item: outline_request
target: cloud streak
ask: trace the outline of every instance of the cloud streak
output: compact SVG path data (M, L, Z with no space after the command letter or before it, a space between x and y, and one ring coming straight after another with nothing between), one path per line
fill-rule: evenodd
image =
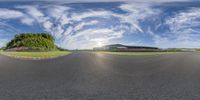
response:
M170 36L174 38L174 42L170 41L171 43L175 43L174 48L175 46L182 47L186 47L184 46L193 47L200 47L200 43L199 45L200 39L199 41L200 35L200 28L199 30L200 24L200 8L190 8L188 10L176 13L175 15L166 19L166 24L169 25L170 32L171 34Z
M158 11L151 9L149 6L132 4L124 4L118 7L118 8L125 11L126 13L127 14L123 14L115 13L109 10L99 9L101 10L87 10L80 13L81 12L69 12L69 10L73 8L65 6L56 5L43 7L45 10L41 10L42 7L38 5L32 5L16 7L18 9L24 10L27 17L28 15L29 17L30 18L25 17L22 21L22 23L29 25L31 25L36 22L46 31L53 35L58 41L57 43L61 46L70 49L81 48L82 43L79 42L83 42L85 44L84 48L91 48L95 46L97 45L95 44L105 44L109 43L112 39L122 38L126 31L129 31L133 33L137 32L138 33L143 33L143 31L139 24L141 20L143 20L148 17L149 17L158 13ZM119 25L114 25L112 24L103 26L102 24L109 24L105 21L113 19L114 17ZM89 43L91 42L95 42L93 44ZM143 6L143 8L142 9L139 7ZM100 28L97 28L99 24ZM97 27L92 27L92 26L96 26Z
M82 7L88 9L82 9L75 7L71 5L59 4L48 4L44 5L40 4L24 5L16 6L12 9L0 8L0 22L4 21L6 22L10 20L12 21L15 20L19 21L20 23L29 27L38 27L44 31L49 33L56 38L56 43L60 46L70 49L85 49L90 48L104 44L109 44L120 39L129 38L126 36L138 37L138 36L142 37L147 38L153 42L151 45L162 47L196 47L200 46L196 43L200 42L198 39L200 37L199 33L200 21L200 8L192 8L184 10L179 11L167 16L163 17L162 22L159 17L164 16L165 12L161 9L155 7L153 2L157 2L156 4L164 3L169 2L169 0L158 1L159 0L151 0L143 2L128 0L116 5L113 9L98 8L94 8L86 7L83 3ZM131 40L133 44L140 41L140 45L143 39L139 38L136 40ZM163 27L166 27L161 31L156 31ZM170 0L171 2L175 2L180 0ZM88 0L82 2L93 2ZM81 2L77 0L72 2ZM117 2L114 0L109 0L113 2Z
M1 8L0 11L0 19L15 19L20 18L24 16L22 12L14 10L6 9L5 8Z

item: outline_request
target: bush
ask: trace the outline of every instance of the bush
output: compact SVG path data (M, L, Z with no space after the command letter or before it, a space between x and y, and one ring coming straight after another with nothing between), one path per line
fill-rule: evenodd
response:
M15 38L13 39L7 44L6 49L8 49L18 47L27 47L32 50L55 50L56 48L55 44L54 43L54 39L51 35L43 33L37 34L28 33L26 34L19 34L15 35Z

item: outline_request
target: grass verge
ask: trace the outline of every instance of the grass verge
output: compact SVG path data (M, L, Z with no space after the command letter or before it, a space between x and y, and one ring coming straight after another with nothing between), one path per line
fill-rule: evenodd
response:
M179 52L97 52L95 53L102 54L108 54L117 55L130 56L152 56L156 55L169 54L174 54Z
M53 51L51 52L0 52L2 54L11 56L15 56L30 57L53 57L67 55L71 53L72 52L64 51Z
M196 52L200 52L200 49L196 49Z

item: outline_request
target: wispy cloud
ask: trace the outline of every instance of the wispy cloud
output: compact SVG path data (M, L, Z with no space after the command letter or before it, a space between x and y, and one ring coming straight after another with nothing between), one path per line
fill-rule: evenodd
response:
M156 10L153 10L150 6L139 4L141 5L131 4L123 4L118 7L118 8L125 11L127 13L125 14L121 14L112 12L111 10L107 10L103 9L97 10L92 9L81 12L70 12L68 11L72 8L66 6L56 5L50 6L45 6L41 7L40 5L31 5L15 7L18 9L21 9L25 11L26 16L29 16L29 18L25 17L22 21L22 23L29 25L31 25L36 22L40 25L41 28L55 36L58 41L59 41L58 44L63 46L64 47L68 48L73 49L76 47L80 47L80 42L84 42L85 44L84 48L90 48L96 46L97 43L103 42L104 44L109 43L110 40L118 38L122 38L126 31L132 31L132 33L136 32L138 33L139 32L143 33L143 29L139 26L140 22L146 18L156 14L160 12ZM112 20L110 19L115 18L119 25L115 26L111 24L106 25L97 29L97 27L91 27L94 26L98 26L98 24L107 23L106 20ZM90 29L84 28L86 27L90 27ZM100 21L98 19L105 19ZM92 41L94 44L89 43ZM45 10L41 10L42 7ZM86 38L84 39L79 39L81 38Z
M154 7L154 3L156 4L161 3L183 1L188 1L186 0L156 0L142 1L142 2L135 0L126 0L110 9L106 9L103 7L96 9L84 6L84 4L80 6L87 8L88 9L81 9L68 4L66 6L64 3L47 4L39 4L25 5L15 6L14 9L8 8L10 9L0 8L0 21L14 20L18 20L21 24L26 25L30 27L38 27L43 30L53 35L56 39L56 43L61 46L69 49L84 48L90 48L104 44L108 44L115 40L124 38L128 35L135 36L139 35L148 37L148 39L153 41L154 45L161 47L182 47L186 46L191 47L196 47L200 45L196 44L199 42L198 38L200 37L199 33L200 19L200 8L192 8L184 10L181 10L170 15L165 14L165 12L157 7ZM99 1L90 0L82 1L76 0L72 2L95 2ZM162 16L167 15L167 18L163 17L162 22L159 17ZM139 43L137 40L132 40L131 44L132 43ZM159 32L160 27L168 27L163 29ZM119 0L109 0L109 2L115 2ZM67 1L63 2L71 3ZM142 38L140 44L142 44Z
M170 30L175 33L181 34L188 33L192 33L188 31L199 32L197 31L199 29L196 27L199 27L200 25L200 8L192 8L188 10L183 12L178 13L171 17L166 20L166 25L167 23L170 27ZM197 29L197 30L196 31L195 26Z
M138 30L143 33L143 31L141 27L140 26L140 21L144 21L145 19L149 17L156 16L160 13L160 10L151 8L151 5L147 4L142 4L138 3L140 4L124 4L120 6L121 9L128 12L128 14L126 15L121 16L121 21L126 23L130 23L132 27L131 26L132 30Z
M0 10L0 19L14 19L23 17L24 15L22 12L14 10L2 8Z
M73 35L66 37L65 41L64 39L65 43L67 43L68 48L77 48L77 47L81 49L95 47L93 46L98 46L98 44L107 44L111 39L120 38L123 34L123 32L115 31L114 29L106 28L104 29L89 29L77 32L76 35Z
M200 39L200 28L199 30L200 24L200 8L191 8L188 10L176 13L175 15L170 17L167 19L166 20L166 24L169 25L171 35L170 36L174 38L175 44L175 46L182 47L186 46L193 47L198 47L200 46L199 41L200 43L199 37Z

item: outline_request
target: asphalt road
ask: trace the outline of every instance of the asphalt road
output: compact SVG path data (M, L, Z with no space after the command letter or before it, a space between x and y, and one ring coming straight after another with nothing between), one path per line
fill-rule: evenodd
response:
M0 100L200 100L200 53L188 53L172 54L156 56L118 56L98 54L83 52L77 53L79 52L55 59L35 61L14 59L0 55Z

